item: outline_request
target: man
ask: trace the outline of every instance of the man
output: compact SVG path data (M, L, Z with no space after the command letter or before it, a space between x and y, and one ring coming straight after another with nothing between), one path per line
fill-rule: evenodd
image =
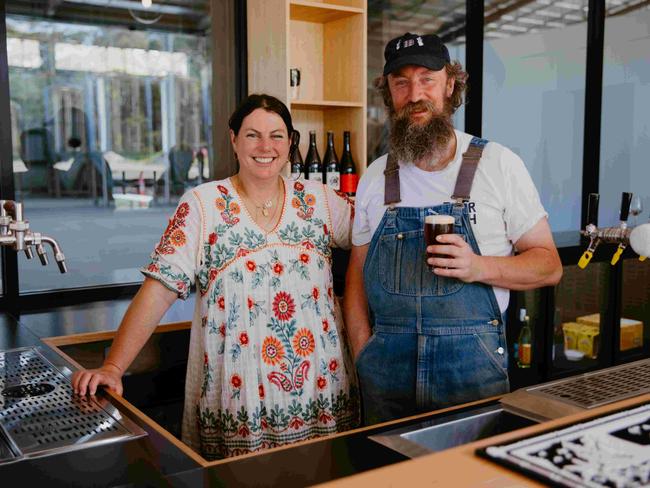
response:
M510 290L524 290L556 284L562 276L561 263L537 191L521 159L505 147L453 129L451 115L460 106L467 76L457 62L451 63L447 48L437 36L406 33L386 44L384 74L375 81L383 95L391 121L389 153L369 165L358 186L352 248L346 280L344 310L349 339L361 386L365 422L369 424L508 392L505 316ZM454 234L443 234L426 251L439 256L426 259L422 228L426 215L445 214L454 216Z

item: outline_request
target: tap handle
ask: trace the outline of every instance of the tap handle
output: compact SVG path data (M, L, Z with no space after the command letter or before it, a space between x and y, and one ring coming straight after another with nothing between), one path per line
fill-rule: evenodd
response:
M633 193L629 192L623 192L622 195L620 213L620 222L626 222L628 218Z
M586 219L587 224L592 224L597 226L598 217L599 195L598 193L590 193L588 198L587 217L587 221Z

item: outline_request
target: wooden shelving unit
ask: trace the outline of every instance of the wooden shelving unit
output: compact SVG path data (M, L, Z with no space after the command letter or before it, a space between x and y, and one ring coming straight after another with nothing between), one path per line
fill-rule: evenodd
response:
M309 130L316 130L319 151L324 154L327 131L334 130L337 153L342 155L343 131L351 131L351 145L358 172L362 174L367 165L366 146L366 57L367 7L366 0L331 0L324 2L297 0L248 0L248 80L250 93L268 93L276 96L290 106L295 127L301 132L301 152L306 156ZM292 67L300 69L301 77L299 96L292 99L289 83L289 71Z

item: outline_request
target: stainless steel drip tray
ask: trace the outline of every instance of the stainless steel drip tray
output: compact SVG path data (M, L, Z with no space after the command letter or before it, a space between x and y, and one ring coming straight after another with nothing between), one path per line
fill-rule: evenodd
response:
M527 418L513 414L505 410L498 403L466 411L447 414L409 426L395 429L380 434L368 436L370 439L394 450L408 457L412 458L447 449L478 440L532 425L536 422Z
M133 439L147 435L145 431L124 416L106 400L78 396L73 393L67 368L63 371L59 370L35 347L0 351L0 463L14 462L25 459Z

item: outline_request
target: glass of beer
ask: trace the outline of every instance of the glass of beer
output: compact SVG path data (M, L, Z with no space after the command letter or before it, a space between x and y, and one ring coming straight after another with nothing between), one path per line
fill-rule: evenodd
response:
M430 245L436 244L436 236L443 234L454 234L454 226L455 220L453 216L449 215L429 215L425 217L424 232L425 245L428 247ZM425 251L425 260L430 257L444 257L444 255L434 254L430 254ZM434 266L428 265L431 272L433 272Z

